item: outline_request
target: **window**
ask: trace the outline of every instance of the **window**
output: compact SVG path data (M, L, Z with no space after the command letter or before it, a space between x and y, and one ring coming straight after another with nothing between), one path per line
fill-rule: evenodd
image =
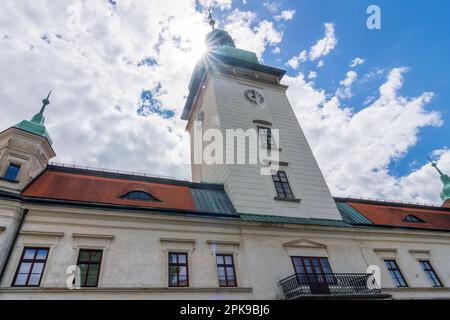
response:
M404 221L409 222L419 223L423 223L424 221L413 215L407 215L404 219Z
M278 198L289 199L293 199L294 197L291 190L286 174L284 171L279 171L274 175L272 175L275 186L277 192Z
M169 253L169 287L188 287L189 285L187 253Z
M17 176L20 170L20 166L15 164L10 163L5 173L4 178L4 179L12 181L16 181Z
M329 294L330 292L329 286L337 283L337 280L326 257L311 257L295 256L291 257L296 274L297 283L308 288L312 294Z
M406 287L408 286L397 264L395 260L391 260L385 259L387 260L384 260L386 266L394 282L397 287Z
M124 199L141 201L154 201L159 202L159 200L150 194L144 191L132 191L127 193L120 198Z
M20 260L19 265L14 278L12 286L35 287L39 287L47 259L49 250L48 248L35 248L25 247Z
M425 260L419 260L419 262L422 268L426 274L431 283L432 283L433 287L441 287L443 286L441 282L431 265L429 261Z
M258 132L261 146L265 148L270 150L272 147L273 146L272 133L270 128L262 127L258 127Z
M78 260L77 264L80 269L80 287L98 287L98 282L101 264L102 256L102 250L80 249Z
M217 254L216 256L217 270L218 268L219 286L221 287L236 287L237 285L235 271L233 256L231 255Z

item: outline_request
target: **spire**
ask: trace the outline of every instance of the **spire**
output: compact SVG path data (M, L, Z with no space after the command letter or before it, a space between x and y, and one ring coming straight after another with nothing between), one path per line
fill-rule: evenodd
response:
M432 161L430 157L427 156L427 158L430 162L431 164L437 171L440 175L441 181L443 185L443 189L440 195L441 199L445 202L450 199L450 177L446 174L443 173L438 167L436 162Z
M39 112L32 117L31 120L24 120L14 126L16 128L38 135L46 138L50 144L52 144L52 140L49 135L44 125L45 120L44 113L46 108L50 103L49 99L52 91L51 89L46 98L42 99L42 106Z
M37 114L36 113L30 121L38 124L43 125L45 121L44 113L46 106L50 104L50 102L49 100L52 90L50 90L47 96L47 97L42 100L42 104L43 104L40 110Z
M216 23L212 16L212 13L210 8L208 11L208 24L211 26L212 30L215 30L215 23Z

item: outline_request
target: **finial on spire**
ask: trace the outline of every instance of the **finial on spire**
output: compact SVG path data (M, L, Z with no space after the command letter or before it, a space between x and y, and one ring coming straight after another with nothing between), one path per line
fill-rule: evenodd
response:
M50 91L47 96L47 97L42 100L42 104L43 104L39 112L33 116L33 118L29 121L43 125L45 120L44 113L46 106L50 104L50 103L49 99L52 91L51 89Z
M215 28L215 23L216 23L214 19L213 18L212 13L210 8L208 11L208 23L211 27L213 31Z
M50 103L49 99L52 92L52 90L50 90L47 96L47 97L42 100L43 105L41 109L41 113L43 113L45 109L46 106L50 104Z
M434 168L438 171L441 176L443 176L444 175L442 171L437 167L437 163L435 162L427 155L428 156L426 156L429 161Z

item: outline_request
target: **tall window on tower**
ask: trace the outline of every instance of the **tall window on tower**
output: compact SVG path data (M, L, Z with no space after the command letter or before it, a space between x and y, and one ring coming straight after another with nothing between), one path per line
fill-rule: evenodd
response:
M285 171L278 171L276 174L272 175L275 186L277 193L277 197L280 199L294 199L294 197L287 178L286 173Z
M258 127L258 133L261 147L271 150L273 145L272 134L272 133L270 128L262 127Z

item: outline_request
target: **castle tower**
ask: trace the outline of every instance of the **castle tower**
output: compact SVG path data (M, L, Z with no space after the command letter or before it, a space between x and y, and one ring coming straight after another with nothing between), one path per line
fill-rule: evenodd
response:
M17 193L21 192L27 184L46 168L48 161L56 155L52 147L52 141L44 125L45 120L44 113L46 107L49 103L50 93L43 101L43 105L40 111L33 116L31 120L24 120L0 133L0 190Z
M181 118L188 121L186 129L190 134L191 142L192 177L196 182L222 183L238 212L245 213L342 220L337 207L286 95L287 86L279 83L286 71L259 63L255 53L237 48L231 36L225 31L214 28L215 21L210 16L210 24L213 29L206 37L207 51L196 65L189 86L189 94ZM227 130L241 129L247 132L251 129L257 132L259 145L270 151L279 151L279 157L276 163L279 168L271 174L261 175L262 163L253 164L248 162L244 164L226 163L227 154L239 150L242 146L225 143L222 163L208 163L196 161L199 151L196 147L200 131L207 136L209 129L221 130L225 141ZM246 160L250 157L253 151L245 148ZM279 133L279 141L273 138L277 129ZM209 143L203 142L202 151Z

